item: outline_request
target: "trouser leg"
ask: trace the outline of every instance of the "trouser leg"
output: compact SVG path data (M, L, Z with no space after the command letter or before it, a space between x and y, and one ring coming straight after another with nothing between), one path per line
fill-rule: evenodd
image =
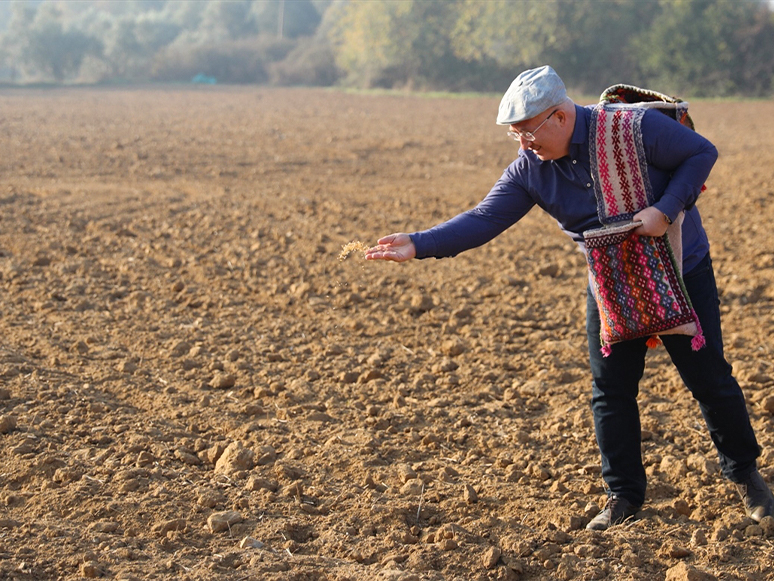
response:
M723 474L733 482L741 482L754 470L760 450L751 425L743 394L738 383L732 374L732 369L725 359L721 329L718 294L711 260L708 254L698 266L684 276L686 289L699 319L706 339L706 346L696 352L691 349L689 337L682 335L666 335L661 337L671 358L686 385L698 403L707 425L711 438L717 449Z
M602 476L609 490L636 505L644 504L646 479L641 452L641 430L637 399L639 382L643 374L647 348L645 338L614 344L610 356L602 357L600 339L600 321L596 303L589 289L587 296L587 331L590 363L593 381L591 404L594 418L595 432L601 456Z

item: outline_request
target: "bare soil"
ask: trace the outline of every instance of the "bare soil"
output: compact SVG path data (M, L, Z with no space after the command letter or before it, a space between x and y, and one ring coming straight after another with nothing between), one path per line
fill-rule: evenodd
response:
M0 578L21 581L102 577L119 580L367 580L774 579L774 531L746 519L734 486L723 480L701 414L661 348L651 351L641 394L644 460L651 480L641 519L600 534L583 529L604 499L591 417L584 320L585 267L583 257L548 217L536 211L490 244L452 259L393 264L365 262L357 249L340 261L341 248L354 241L372 245L384 233L424 229L477 203L517 151L494 121L498 98L446 99L304 90L213 88L0 90ZM720 148L721 157L699 203L713 246L729 357L745 392L762 451L761 471L774 484L774 234L774 102L692 103L695 125Z

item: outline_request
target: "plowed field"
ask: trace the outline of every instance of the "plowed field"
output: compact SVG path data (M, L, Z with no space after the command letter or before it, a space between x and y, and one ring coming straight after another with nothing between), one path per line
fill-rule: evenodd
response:
M494 122L499 97L460 99L253 88L2 90L0 99L0 578L21 581L102 577L119 580L318 580L335 581L673 579L774 579L774 529L750 526L733 485L723 480L700 412L661 348L651 352L640 398L649 491L641 519L600 534L583 528L604 499L591 417L584 320L586 274L583 257L548 217L536 211L491 243L452 259L368 264L357 251L341 261L338 253L349 242L372 244L383 234L424 229L477 203L516 154L516 146ZM727 353L745 392L763 454L760 472L774 484L774 102L692 103L697 127L722 153L699 204L710 238L721 293Z

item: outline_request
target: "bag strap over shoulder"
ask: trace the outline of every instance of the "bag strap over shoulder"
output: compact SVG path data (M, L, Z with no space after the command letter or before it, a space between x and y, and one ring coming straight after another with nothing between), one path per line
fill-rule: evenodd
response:
M625 84L616 84L604 90L599 99L600 104L613 104L617 103L630 104L637 104L647 108L655 108L693 130L695 130L694 122L688 113L688 103L679 98L670 96L651 90Z

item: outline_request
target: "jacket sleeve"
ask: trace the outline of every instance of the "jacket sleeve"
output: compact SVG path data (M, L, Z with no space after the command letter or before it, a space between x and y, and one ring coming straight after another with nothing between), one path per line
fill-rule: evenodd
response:
M669 172L671 176L668 184L661 197L654 205L672 220L676 219L680 211L690 209L695 204L705 182L718 156L717 150L711 142L699 134L658 111L650 110L644 116L642 122L643 145L648 163L659 169Z
M417 251L416 258L434 257L439 258L455 256L460 253L487 243L523 217L535 203L521 184L516 171L515 161L506 170L484 199L474 208L462 213L447 221L427 230L410 234Z

